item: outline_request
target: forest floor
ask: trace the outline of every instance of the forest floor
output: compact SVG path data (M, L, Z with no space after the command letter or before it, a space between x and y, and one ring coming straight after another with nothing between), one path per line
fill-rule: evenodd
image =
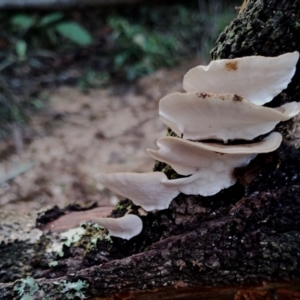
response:
M71 203L77 203L81 205L89 205L95 202L99 205L109 205L114 204L119 200L95 181L95 175L99 172L151 172L155 161L146 154L146 147L155 148L156 139L166 134L166 128L159 119L158 110L158 102L165 95L182 90L182 83L183 75L192 67L200 63L198 59L193 59L172 70L163 69L141 79L134 84L110 86L105 89L92 89L89 94L83 94L78 88L65 86L50 90L51 98L46 112L33 118L30 125L31 129L31 137L25 141L18 154L14 150L15 142L9 141L0 143L0 180L4 182L0 186L0 210L13 212L20 214L47 209L56 205L62 208Z

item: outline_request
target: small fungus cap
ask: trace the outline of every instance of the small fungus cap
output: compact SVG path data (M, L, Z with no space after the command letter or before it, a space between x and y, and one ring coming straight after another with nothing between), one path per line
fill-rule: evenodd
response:
M225 59L213 61L207 66L198 66L192 69L184 76L183 85L184 90L188 92L194 91L216 93L230 93L239 95L247 99L257 105L262 105L270 101L283 90L287 87L296 70L296 65L299 58L299 54L297 51L285 54L275 57L252 56L233 59Z
M275 109L256 105L242 97L232 94L217 94L194 92L188 93L175 93L167 96L161 99L159 105L159 113L162 121L179 136L183 134L183 138L195 140L208 139L213 139L225 141L238 139L251 140L260 135L270 132L281 121L286 121L300 112L300 104L296 102L292 102Z
M166 174L159 172L150 172L148 173L118 173L108 174L100 173L96 175L96 178L101 184L115 193L125 197L133 201L133 203L148 211L168 209L170 203L179 193L176 187L167 187L161 184L161 180L167 180Z
M125 217L117 218L102 218L94 219L93 221L102 226L108 230L110 235L113 236L128 240L137 235L142 231L143 225L142 221L139 217L135 215L130 214L128 215L123 216Z
M149 155L158 160L169 164L178 174L185 175L192 175L188 177L172 180L162 180L163 184L168 187L177 187L178 191L188 195L192 194L195 195L209 196L217 193L221 190L234 184L236 180L233 176L233 172L235 168L245 166L259 153L264 153L274 151L279 147L282 140L281 134L274 132L260 142L251 144L243 145L227 146L215 144L211 144L188 141L172 137L167 137L159 139L157 143L159 150L155 150L147 149Z
M232 145L228 146L221 144L212 143L194 142L172 137L165 137L158 139L157 144L159 148L158 150L147 149L148 154L155 159L170 165L178 173L182 175L188 175L196 173L198 171L206 172L207 169L213 169L217 172L228 169L231 172L234 168L248 163L256 154L272 152L280 146L282 139L281 133L273 132L261 141L256 143L237 145Z
M188 177L181 178L170 180L163 180L162 184L170 188L175 186L178 190L180 192L187 195L194 195L211 196L216 194L222 190L231 186L236 183L236 179L227 172L222 171L222 169L216 173L216 170L208 169L204 172L200 171L195 173Z

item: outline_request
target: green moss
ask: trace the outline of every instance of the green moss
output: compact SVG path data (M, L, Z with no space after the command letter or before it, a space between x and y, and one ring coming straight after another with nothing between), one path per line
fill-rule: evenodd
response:
M119 203L115 206L115 210L119 211L117 210L123 210L124 208L124 206Z

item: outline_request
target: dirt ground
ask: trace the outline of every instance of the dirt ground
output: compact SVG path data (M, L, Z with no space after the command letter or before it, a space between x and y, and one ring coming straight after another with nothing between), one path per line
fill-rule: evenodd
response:
M0 211L8 211L20 214L40 210L44 210L55 205L62 207L74 202L83 205L87 205L96 202L100 205L114 204L119 200L94 180L94 176L99 172L147 172L152 170L154 162L145 152L146 147L155 147L156 139L166 134L166 128L159 119L158 112L158 102L165 95L182 90L182 77L192 67L199 64L199 60L193 59L172 70L160 70L150 76L143 78L133 85L125 85L112 86L106 89L94 89L88 94L82 94L77 88L64 86L51 91L51 99L47 113L35 117L32 121L33 133L29 143L24 145L22 152L18 155L10 153L11 143L0 143L0 153L9 153L0 163Z

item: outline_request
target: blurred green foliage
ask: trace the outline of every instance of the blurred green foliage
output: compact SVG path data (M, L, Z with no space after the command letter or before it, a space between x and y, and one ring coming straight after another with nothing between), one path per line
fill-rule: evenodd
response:
M63 36L64 36L77 44L81 46L87 46L91 44L92 44L92 40L93 40L91 35L87 30L77 23L75 22L62 22L60 23L55 25L55 30Z
M7 47L1 47L0 54L0 140L6 133L5 129L9 128L13 124L23 125L32 114L44 108L47 98L44 93L35 91L40 87L34 87L37 83L36 79L32 78L32 82L28 81L28 76L34 76L35 69L41 73L46 66L44 60L48 58L53 58L57 55L56 51L60 47L62 39L65 39L76 46L88 46L92 44L93 40L91 34L80 24L72 20L67 20L63 12L54 12L43 14L34 12L30 14L22 14L18 13L10 14L1 13L0 18L3 28L0 41L4 41ZM27 85L23 84L27 79Z
M137 24L132 24L122 16L113 16L108 18L108 23L113 30L113 37L116 48L116 52L114 58L114 67L115 71L120 71L124 73L127 79L131 81L144 75L149 74L159 68L174 65L176 58L175 50L176 51L177 40L172 36L157 32L147 30L144 26Z
M12 16L9 22L12 27L12 31L21 33L26 42L31 44L37 47L49 47L50 45L54 46L57 45L58 38L57 37L57 33L64 37L81 46L87 46L91 44L93 40L91 35L82 25L78 23L73 21L65 20L65 15L61 12L53 12L45 15L33 14L17 14Z
M87 93L93 88L102 88L107 86L109 82L110 78L108 72L101 72L89 69L83 75L79 80L77 84L77 85L81 90L83 93Z
M199 56L203 60L209 58L209 52L218 35L235 16L234 1L209 0L188 1L184 4L154 5L139 5L115 8L105 11L94 11L34 12L22 13L18 12L0 13L0 136L4 127L11 124L24 124L32 114L44 108L47 97L43 96L43 87L54 80L45 79L49 74L62 78L68 78L64 74L71 65L82 75L74 83L84 92L88 92L91 88L107 86L111 82L133 81L162 67L173 67L183 59ZM54 60L62 67L54 69L53 64Z

